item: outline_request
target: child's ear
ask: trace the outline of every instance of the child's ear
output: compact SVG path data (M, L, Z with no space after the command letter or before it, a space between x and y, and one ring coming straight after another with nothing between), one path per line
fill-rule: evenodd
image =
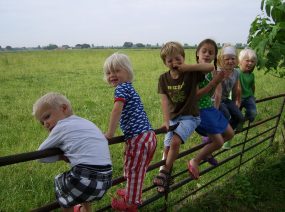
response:
M61 108L64 113L66 113L69 109L68 105L66 104L62 104L60 108Z

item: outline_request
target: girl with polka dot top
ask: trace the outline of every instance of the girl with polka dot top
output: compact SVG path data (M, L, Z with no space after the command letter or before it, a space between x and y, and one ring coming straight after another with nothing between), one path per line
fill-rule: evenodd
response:
M209 142L202 148L195 158L191 159L188 163L188 168L189 172L194 179L197 179L199 176L199 163L203 160L207 161L213 165L218 165L217 161L213 158L212 153L222 147L224 141L231 139L234 135L233 129L231 127L228 121L220 111L215 107L219 107L212 101L212 97L217 87L220 88L220 83L224 77L224 72L219 72L215 71L205 74L201 74L201 80L198 86L197 95L199 99L198 103L200 112L201 124L196 128L196 132L203 136L208 137ZM196 59L197 63L210 63L214 61L215 68L216 66L218 49L214 40L208 39L204 39L198 46L196 52Z

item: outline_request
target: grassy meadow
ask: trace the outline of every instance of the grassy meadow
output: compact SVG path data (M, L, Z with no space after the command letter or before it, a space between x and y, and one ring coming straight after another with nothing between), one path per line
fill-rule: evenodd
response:
M110 113L113 106L113 88L104 83L102 67L105 59L116 50L70 50L48 51L18 52L0 52L0 140L0 157L27 152L35 151L48 134L35 120L32 115L32 106L36 99L48 92L55 91L62 93L70 99L75 114L93 121L104 133L107 129ZM54 176L68 169L68 165L62 162L47 164L43 164L36 161L31 161L22 163L1 167L0 196L0 211L28 211L54 201L53 182ZM166 70L159 56L159 50L120 50L120 52L125 53L131 58L135 74L134 86L140 95L153 128L159 128L162 123L162 116L159 97L157 93L158 76ZM255 70L256 78L256 95L257 99L279 94L285 92L285 80L276 78L268 74L264 76L264 72ZM114 169L114 178L122 175L123 149L123 144L110 146ZM278 110L280 102L272 105L264 105L259 111L258 120L267 115L273 115L273 110ZM163 135L158 136L159 142L154 158L154 162L160 161L163 148ZM200 143L200 139L195 133L181 149L183 150ZM186 63L194 63L194 50L186 50ZM110 201L112 190L102 199L103 204ZM146 184L151 184L154 173L147 176ZM160 208L163 203L158 201L151 208ZM185 163L176 164L185 168ZM121 135L121 131L117 130L117 135ZM282 138L277 136L277 140Z

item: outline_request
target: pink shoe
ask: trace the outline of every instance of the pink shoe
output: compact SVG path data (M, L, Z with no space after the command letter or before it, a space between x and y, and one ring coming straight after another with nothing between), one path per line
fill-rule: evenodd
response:
M196 169L191 163L192 160L191 159L188 163L188 169L189 173L193 179L198 179L199 177L199 170Z
M76 212L80 212L80 210L82 206L81 204L77 204L79 205L75 205L73 208L73 211Z
M111 205L112 209L120 211L133 212L137 212L138 210L137 205L128 205L125 201L124 199L118 199L112 198Z
M117 195L123 198L126 196L126 189L124 188L120 189L119 189L116 191Z

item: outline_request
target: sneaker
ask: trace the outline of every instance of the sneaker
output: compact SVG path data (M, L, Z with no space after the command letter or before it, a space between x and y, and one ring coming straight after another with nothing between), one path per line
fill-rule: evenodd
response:
M120 211L133 212L137 212L138 210L138 209L137 205L131 204L133 205L128 205L123 198L119 199L113 198L112 197L111 204L112 209Z
M218 164L218 161L212 156L214 155L210 155L210 157L208 157L203 161L207 161L210 165L215 166L219 165Z
M228 141L224 143L222 147L222 148L227 150L230 149L231 149L231 145L230 141Z

